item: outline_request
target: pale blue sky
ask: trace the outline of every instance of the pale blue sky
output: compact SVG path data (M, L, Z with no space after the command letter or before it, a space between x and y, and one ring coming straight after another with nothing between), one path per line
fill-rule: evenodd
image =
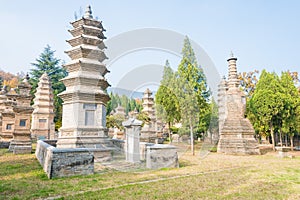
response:
M299 23L300 15L300 1L294 0L253 0L249 1L239 0L193 0L161 0L141 1L119 0L105 1L101 0L95 1L74 0L64 1L60 0L44 1L33 0L19 1L0 0L0 22L1 26L0 39L0 69L14 73L21 71L27 72L31 67L30 63L34 61L48 43L56 52L56 56L69 62L69 58L64 53L69 47L65 40L72 36L67 31L70 27L69 22L73 21L75 10L79 14L80 6L84 11L87 4L91 4L94 17L96 16L100 19L107 30L105 34L108 39L124 32L141 28L152 27L171 30L188 36L205 50L212 60L220 74L223 75L227 73L227 59L231 49L238 58L238 71L247 71L266 68L267 70L279 72L283 70L299 71L300 59L300 27ZM139 54L125 57L117 62L109 77L113 85L116 84L116 80L121 78L122 74L119 70L133 67L131 65L159 64L163 65L165 59L170 58L172 67L176 68L179 60L172 55L163 52L160 57L155 52L143 57Z

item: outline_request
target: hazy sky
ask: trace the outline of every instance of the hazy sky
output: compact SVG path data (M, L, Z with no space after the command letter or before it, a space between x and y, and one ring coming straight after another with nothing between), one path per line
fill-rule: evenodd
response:
M238 71L249 71L255 69L261 70L265 68L270 71L280 72L285 70L298 71L300 60L300 27L299 23L300 15L300 1L294 0L214 0L170 0L132 1L128 0L118 1L114 0L108 1L61 0L43 1L39 0L14 1L0 0L0 22L1 26L0 39L0 69L14 73L21 71L27 72L31 67L30 63L34 62L45 46L49 44L56 52L56 56L67 62L69 59L64 53L70 46L64 41L72 36L67 31L70 27L69 22L74 21L74 12L80 15L80 10L84 11L87 4L91 4L94 17L101 19L106 30L105 34L108 39L128 31L144 28L157 28L175 31L180 34L186 35L204 49L215 65L220 75L227 75L227 59L231 50L238 58ZM113 86L124 75L124 71L140 66L150 64L163 65L166 59L170 59L172 67L176 69L180 58L165 52L161 53L157 51L150 50L142 52L136 52L119 59L108 77Z

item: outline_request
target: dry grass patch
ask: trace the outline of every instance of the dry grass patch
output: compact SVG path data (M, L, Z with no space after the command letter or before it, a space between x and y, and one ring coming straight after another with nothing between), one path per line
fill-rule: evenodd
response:
M124 172L113 170L104 170L93 175L85 176L78 176L67 178L62 178L49 180L46 176L35 157L34 154L28 155L15 155L8 153L4 150L0 150L0 199L34 199L52 197L59 197L67 199L197 199L201 198L206 199L300 199L299 193L300 189L300 156L293 159L280 159L273 153L261 156L234 156L211 153L204 157L199 156L199 146L197 146L196 156L192 156L189 151L186 151L184 145L180 150L180 168L176 169L146 170L141 170L134 172Z

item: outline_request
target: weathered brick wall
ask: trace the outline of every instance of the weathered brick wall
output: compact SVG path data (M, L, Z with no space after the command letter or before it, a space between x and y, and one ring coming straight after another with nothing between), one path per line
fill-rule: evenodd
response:
M39 140L37 143L36 156L38 160L42 166L48 177L48 178L61 177L77 175L85 175L94 173L94 157L93 152L89 151L89 149L78 148L74 149L59 149L52 146L43 141Z

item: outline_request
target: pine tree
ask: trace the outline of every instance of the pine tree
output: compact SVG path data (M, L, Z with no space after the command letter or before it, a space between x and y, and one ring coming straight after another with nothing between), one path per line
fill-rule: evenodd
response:
M175 75L169 64L168 60L167 59L165 66L164 65L163 77L160 83L160 86L155 96L155 101L157 114L164 122L168 123L169 129L170 130L172 124L179 121L181 117L180 109L178 99L175 94L174 92L174 88L173 88L175 81ZM169 132L169 136L171 135ZM171 139L170 137L170 141L171 143Z
M60 80L65 77L66 77L67 73L66 70L61 67L60 63L60 59L59 59L54 56L55 51L51 50L51 48L48 44L44 49L44 51L38 56L40 57L36 59L36 62L31 64L34 68L30 70L30 76L31 76L30 80L29 80L32 86L31 94L34 95L36 91L36 89L38 85L39 79L44 72L46 72L51 80L52 88L53 88L54 100L55 116L54 120L56 124L56 128L59 128L61 126L62 114L62 100L57 95L61 92L65 90L65 86L64 85Z
M206 78L202 69L198 64L196 57L188 37L186 37L184 41L184 45L182 51L182 59L178 67L176 75L176 94L178 98L180 106L181 111L181 115L183 127L187 127L190 131L191 143L191 149L194 156L194 149L193 145L194 141L194 135L193 131L196 129L204 130L208 128L207 127L204 122L207 111L210 109L207 102L208 102L210 96L210 92L207 87Z

